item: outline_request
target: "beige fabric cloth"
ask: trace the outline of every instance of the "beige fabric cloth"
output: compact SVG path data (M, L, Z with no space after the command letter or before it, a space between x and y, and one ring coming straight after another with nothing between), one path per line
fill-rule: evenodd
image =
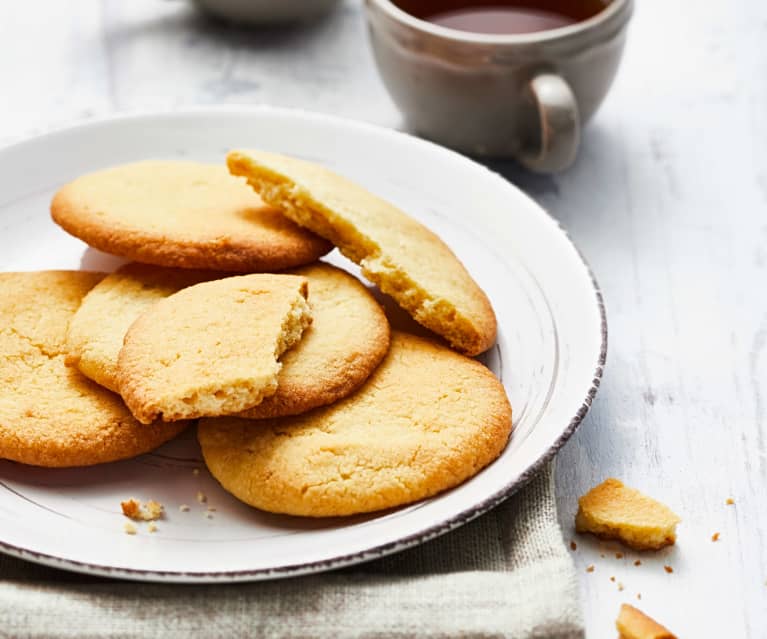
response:
M320 575L248 584L197 586L143 584L110 580L61 572L0 555L0 637L141 637L184 638L193 637L389 637L501 637L513 639L579 639L583 632L574 567L558 526L553 487L553 472L549 466L519 493L491 512L453 532L414 549L370 563Z

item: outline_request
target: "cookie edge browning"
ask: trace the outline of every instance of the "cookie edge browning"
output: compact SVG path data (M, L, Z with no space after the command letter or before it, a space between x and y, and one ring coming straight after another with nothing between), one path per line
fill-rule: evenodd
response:
M449 252L458 268L462 269L474 286L472 297L480 310L473 319L459 314L455 306L447 299L430 299L429 294L404 271L382 259L381 249L325 205L313 198L309 192L287 176L256 161L244 151L231 151L227 156L227 164L232 175L245 177L266 203L279 209L294 222L331 241L347 257L361 266L362 273L385 293L389 295L419 323L443 337L457 350L468 356L478 355L492 347L497 337L497 319L488 297L472 278L462 263L447 245L432 231L401 211L404 215ZM341 179L358 189L363 188L333 172L334 179ZM290 161L303 162L289 157Z
M147 285L151 288L161 287L174 288L175 292L199 283L221 279L235 275L229 272L197 269L177 269L136 262L130 262L120 266L116 271L109 273L100 281L83 297L80 306L70 320L65 334L66 364L75 367L85 376L119 395L119 383L117 369L117 359L111 362L99 361L97 357L85 356L93 342L94 334L82 329L83 316L88 322L100 312L93 313L90 306L95 296L104 294L102 290L107 289L107 296L126 280L130 280L138 284Z
M296 229L304 238L302 242L295 238L291 241L294 245L283 257L265 256L265 243L255 250L251 244L238 244L236 238L219 239L212 241L193 243L181 241L165 234L155 234L129 225L112 223L107 228L89 208L77 205L72 193L81 177L87 177L103 171L141 163L135 162L110 167L81 176L66 184L58 190L51 201L50 210L52 220L68 233L98 250L141 263L159 266L189 269L216 270L238 273L243 272L267 272L295 267L315 261L334 248L331 243L297 224ZM174 160L156 160L161 163L174 163Z
M59 442L50 439L51 445L44 450L11 434L0 446L2 450L0 458L31 466L50 468L70 468L90 466L133 458L151 451L174 438L189 426L189 421L180 421L174 424L165 424L155 423L150 425L132 424L142 436L147 434L149 429L159 429L149 441L126 452L114 453L122 447L115 447L113 438L108 436L105 440L98 440L112 445L90 447L85 454L81 452L75 455ZM101 281L106 277L106 273L78 270L55 269L42 271L22 272L0 272L0 284L3 279L19 275L56 274L60 275L73 274L92 278L92 283L81 299ZM119 396L89 379L74 368L71 373L80 376L85 383L93 387L94 394L102 395L108 400L123 403ZM62 348L60 352L47 354L48 359L60 358L63 371L73 368L66 363L65 342L66 329L62 329ZM120 428L129 420L135 422L126 406L124 416L107 420L108 424ZM0 433L7 430L5 426L0 425Z
M29 445L17 446L13 454L9 454L6 447L0 455L0 458L31 466L46 468L68 468L87 467L134 458L153 451L178 436L190 425L191 421L187 420L181 420L170 423L154 422L150 424L142 424L132 418L130 413L126 410L126 419L138 422L134 425L144 430L151 429L158 429L158 433L152 433L153 437L134 449L120 449L113 445L106 447L102 445L98 447L98 454L79 454L75 456L68 452L65 447L53 447L42 452L34 446ZM113 393L84 376L83 378L105 393ZM114 423L120 427L126 425L122 419ZM114 445L114 440L110 437L105 440ZM116 452L119 450L125 450L125 452ZM73 461L76 456L78 461ZM96 449L92 447L89 451Z
M210 434L208 429L216 427L217 419L201 419L198 428L198 436L204 460L211 473L224 489L245 503L261 510L278 514L319 518L356 515L405 506L434 496L456 487L475 476L499 457L508 444L513 429L512 418L512 408L503 385L489 369L479 362L456 353L428 339L393 331L391 353L395 348L395 341L402 339L413 340L444 351L454 357L463 357L498 393L498 398L505 411L483 421L482 428L493 435L486 438L487 445L478 449L472 459L456 461L455 457L442 457L437 465L429 472L429 480L419 482L417 490L400 491L396 498L362 506L358 503L336 502L332 507L327 504L307 504L301 497L304 491L294 485L281 484L270 489L269 495L280 495L280 504L290 503L291 507L272 507L277 499L256 500L236 493L219 479L219 467L226 467L226 455L221 455L219 461L211 460L205 441ZM327 414L331 414L346 402L353 398L354 394L332 405L316 409L313 413L321 419ZM226 417L221 419L246 427L259 428L259 421ZM363 392L367 384L375 385L377 374L385 364L386 359L357 392ZM260 480L255 474L244 480L250 484ZM286 423L290 418L275 418L276 423ZM448 478L441 483L435 482L434 478Z
M273 274L251 274L207 282L191 286L160 300L137 318L127 331L118 359L118 379L121 396L136 419L143 424L149 424L160 418L164 422L193 419L208 416L192 410L168 412L163 410L157 403L156 398L147 397L147 388L140 383L146 376L135 370L134 363L129 363L130 353L133 347L131 342L155 321L154 312L160 305L164 305L178 295L198 287L233 279L257 275L277 277ZM311 311L307 301L308 293L308 279L297 276L290 276L303 281L299 285L299 298L304 301L292 305L287 316L283 318L277 343L277 359L285 351L299 341L306 327L311 324ZM277 388L277 378L281 364L277 360L277 370L273 384L265 388L261 396L256 399L256 404L275 392ZM300 331L296 332L296 323L300 324Z
M379 339L375 341L377 348L366 353L369 364L369 370L367 375L352 379L345 377L332 388L327 388L310 399L306 397L305 389L284 383L278 378L278 385L276 393L253 408L232 416L256 420L261 419L294 416L338 401L353 393L362 386L383 360L388 352L391 340L391 327L383 309L374 297L358 279L346 271L325 262L319 262L288 271L284 273L308 277L310 288L312 280L307 272L317 267L325 267L348 279L350 286L359 287L359 294L367 297L371 307L379 316L375 323L379 333Z

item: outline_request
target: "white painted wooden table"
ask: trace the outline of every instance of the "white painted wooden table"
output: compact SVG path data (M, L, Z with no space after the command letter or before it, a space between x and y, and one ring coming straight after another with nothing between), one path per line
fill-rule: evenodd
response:
M563 524L570 538L577 496L609 475L662 498L683 516L678 546L668 553L615 557L616 548L578 537L575 553L590 638L615 637L613 623L620 601L634 602L685 638L767 637L767 383L767 20L767 5L763 0L672 2L639 1L624 63L611 95L586 132L577 165L557 178L531 175L509 163L490 163L562 221L593 267L607 302L610 336L608 365L600 394L585 423L558 457L558 495ZM65 122L126 110L163 109L195 104L245 103L300 107L400 128L403 124L374 71L359 2L348 0L332 16L310 27L269 32L248 31L204 20L184 0L83 0L50 2L7 2L0 5L0 144Z

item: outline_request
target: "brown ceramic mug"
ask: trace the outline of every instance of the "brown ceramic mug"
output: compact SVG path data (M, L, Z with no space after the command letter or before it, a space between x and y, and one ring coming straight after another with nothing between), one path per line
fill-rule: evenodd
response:
M573 163L579 144L581 127L594 113L607 93L618 67L625 41L627 25L633 9L633 0L610 0L600 12L585 20L559 28L531 33L508 35L480 34L443 27L413 16L401 8L402 0L366 0L367 15L373 52L384 82L411 129L423 136L470 154L491 157L513 157L532 170L546 172L560 171Z

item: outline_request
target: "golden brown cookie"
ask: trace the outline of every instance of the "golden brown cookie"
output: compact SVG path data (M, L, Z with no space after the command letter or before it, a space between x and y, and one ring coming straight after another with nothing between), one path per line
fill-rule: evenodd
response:
M133 322L155 302L194 284L228 276L222 272L187 269L174 269L136 263L132 263L107 276L88 292L69 324L66 341L67 364L75 366L85 375L105 387L119 393L117 374L117 360L126 333Z
M118 358L118 384L124 400L139 421L147 423L159 417L167 421L230 414L251 408L276 391L282 353L298 342L311 320L311 311L306 300L308 284L305 278L292 275L255 274L227 278L191 286L153 304L129 328Z
M241 416L255 418L298 414L343 398L361 385L383 358L389 346L389 326L385 315L377 301L356 278L342 270L323 262L289 271L307 278L310 282L313 323L306 330L300 342L283 356L276 393L253 408L243 412ZM108 275L88 293L70 323L67 334L68 364L76 365L82 373L118 393L117 362L127 329L151 304L193 284L227 276L220 272L174 269L134 263L122 267L115 273Z
M343 515L374 511L413 502L451 488L473 476L502 453L511 431L511 408L502 385L484 365L430 341L394 331L388 356L356 393L332 405L298 416L255 421L232 418L200 420L198 434L207 467L225 489L241 500L258 508L273 512L316 517Z
M308 278L313 321L298 344L284 355L276 393L240 416L252 418L272 417L299 414L345 397L358 388L378 366L389 348L390 331L387 319L379 304L366 288L353 276L342 270L327 264L319 263L290 272Z
M52 201L51 212L53 219L68 232L100 250L141 262L164 266L245 272L283 269L312 262L331 249L328 242L299 227L262 201L243 181L233 178L223 166L184 161L146 161L113 167L80 177L59 190Z
M454 348L469 355L476 355L490 348L495 341L497 328L494 312L488 299L455 255L439 237L397 208L353 182L318 165L290 157L259 151L231 151L227 159L231 174L245 177L266 202L278 208L289 218L331 241L348 257L361 266L363 274L384 292L390 295L420 323L446 339Z
M48 271L31 273L0 273L0 457L38 466L60 467L89 465L132 457L151 450L173 437L185 427L186 423L142 425L137 422L119 397L84 377L75 369L65 365L65 334L67 324L87 292L102 279L103 274L71 271Z

